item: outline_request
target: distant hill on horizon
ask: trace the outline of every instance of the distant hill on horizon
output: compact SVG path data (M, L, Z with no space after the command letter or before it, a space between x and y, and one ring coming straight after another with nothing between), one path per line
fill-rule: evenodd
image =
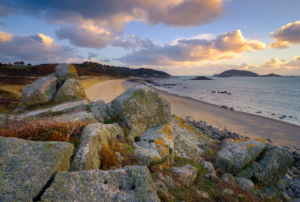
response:
M108 68L121 74L127 76L144 77L164 77L171 78L172 76L165 72L151 69L143 68L134 69L126 67L121 67L109 66Z
M250 71L244 70L237 70L233 69L231 70L227 70L219 74L212 75L215 77L282 77L279 75L277 75L273 73L266 75L259 75L256 73Z

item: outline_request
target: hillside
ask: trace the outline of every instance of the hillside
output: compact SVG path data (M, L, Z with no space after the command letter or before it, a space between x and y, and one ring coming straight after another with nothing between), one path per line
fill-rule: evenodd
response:
M261 77L281 77L281 75L277 75L273 73L266 75L261 75Z
M269 75L259 75L256 73L249 71L243 70L239 70L231 69L233 70L229 70L222 72L223 73L212 75L215 77L282 77L279 75L277 75L273 73L267 74Z
M165 72L151 69L142 68L136 69L132 69L125 67L119 67L109 66L108 68L122 74L127 76L142 77L150 77L148 76L161 77L161 78L164 77L170 78L173 77Z
M244 70L239 70L231 69L233 70L229 70L222 72L223 73L213 75L213 76L218 77L227 77L242 76L251 77L255 77L259 76L259 75L253 72Z

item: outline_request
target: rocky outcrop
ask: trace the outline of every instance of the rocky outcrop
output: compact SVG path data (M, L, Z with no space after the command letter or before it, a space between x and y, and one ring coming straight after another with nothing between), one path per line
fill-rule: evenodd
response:
M110 117L108 116L106 104L104 101L105 100L99 100L96 102L90 102L90 109L94 116L100 123L104 123L105 118L106 119L109 119Z
M53 75L48 75L48 76L38 79L29 85L26 86L22 92L22 102L26 105L33 105L46 103L51 100L54 96L56 91L57 82L57 78Z
M61 115L60 116L56 116L49 118L50 121L59 122L72 122L76 124L86 125L94 123L98 123L98 122L94 117L92 113L89 113L85 111L83 111L79 112L73 113Z
M203 150L209 150L211 146L212 146L216 145L216 141L213 140L202 133L197 129L193 126L187 123L187 122L180 118L175 116L172 116L171 121L174 131L174 138L175 156L176 156L189 159L194 159L198 160L204 153L205 151Z
M188 164L184 165L186 166L180 167L171 167L173 174L177 176L176 180L180 183L179 186L184 186L188 187L192 184L196 177L198 172L198 169Z
M256 183L270 185L274 184L280 180L288 171L288 167L293 163L293 159L289 153L284 149L282 147L278 147L268 152L261 161L258 162L262 170L261 171L254 174L254 180Z
M84 96L84 90L79 80L70 78L65 81L65 82L58 91L55 97L55 101L58 102L73 101L77 98L80 98Z
M78 77L78 76L77 72L75 68L72 64L62 63L56 67L55 75L58 79L58 84L61 85L68 79L71 78L73 78L77 79Z
M234 174L238 172L243 169L246 165L254 161L260 157L266 150L269 145L269 141L265 140L245 139L236 139L238 140L231 139L227 139L223 141L222 148L217 154L216 158L214 162L217 166L232 174Z
M88 170L99 169L101 164L100 157L100 152L103 146L108 145L108 144L113 142L114 137L109 131L106 126L106 125L99 123L94 123L96 124L91 124L85 127L82 132L81 136L80 143L78 150L75 155L73 161L71 162L71 166L70 171L77 171ZM110 127L114 127L112 124Z
M147 130L141 137L141 139L134 144L136 148L134 152L139 165L144 165L148 166L152 163L159 163L165 161L169 166L169 163L174 162L174 148L173 129L168 125L163 125Z
M108 112L111 117L119 117L121 120L123 125L130 129L129 133L129 137L133 138L142 134L148 129L161 125L170 123L170 105L168 101L158 95L156 91L146 86L136 86L129 89L108 104Z
M51 141L45 142L30 141L16 138L6 138L0 137L0 201L31 201L39 195L39 193L48 182L52 180L55 175L58 171L68 171L70 164L70 158L73 152L74 146L66 142L55 142Z
M95 170L76 172L59 172L54 181L44 194L41 201L92 201L90 202L125 201L138 202L143 201L160 202L156 190L150 174L148 168L143 166L133 166L115 170L106 171L100 170Z

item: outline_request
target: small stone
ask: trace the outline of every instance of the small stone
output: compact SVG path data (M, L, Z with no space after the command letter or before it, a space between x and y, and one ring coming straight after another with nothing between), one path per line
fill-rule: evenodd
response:
M197 195L201 198L204 199L209 199L209 194L208 193L204 191L196 190Z
M184 185L184 186L188 187L192 184L196 177L198 172L198 169L188 164L184 165L186 166L180 167L172 167L172 171L176 176L177 174L177 180L179 181L180 185Z
M221 177L222 180L228 183L234 184L235 183L235 179L232 175L228 173L224 173Z
M300 173L299 169L295 168L297 167L293 167L292 166L291 171L293 174L298 175Z
M287 194L289 193L284 192L282 193L285 200L289 202L292 201L291 197Z
M174 189L175 188L175 184L172 178L168 175L166 176L165 177L162 181L164 182L168 189Z
M226 189L222 189L222 193L227 194L225 195L230 195L230 196L234 195L234 191L228 188L224 188Z

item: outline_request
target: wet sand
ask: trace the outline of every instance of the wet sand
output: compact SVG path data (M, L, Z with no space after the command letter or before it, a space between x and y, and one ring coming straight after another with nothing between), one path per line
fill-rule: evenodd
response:
M298 148L300 148L300 127L280 121L245 113L241 112L233 111L214 105L202 102L191 98L187 98L175 95L156 89L159 94L171 103L171 113L183 118L190 116L198 121L200 119L206 121L208 125L212 125L215 127L219 127L222 131L224 126L226 127L228 131L234 132L244 136L247 136L251 138L256 138L271 139L273 143ZM95 101L102 99L107 103L109 102L129 88L136 85L141 85L137 83L129 82L123 80L110 80L95 84L87 90L87 96L90 100Z

